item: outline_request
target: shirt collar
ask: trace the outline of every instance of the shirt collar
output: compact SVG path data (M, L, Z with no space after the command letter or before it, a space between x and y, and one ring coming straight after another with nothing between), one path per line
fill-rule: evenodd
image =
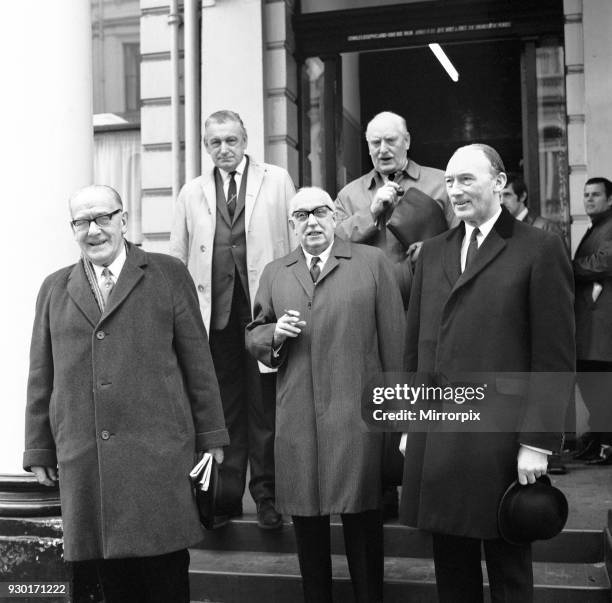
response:
M328 247L322 252L315 257L320 257L320 263L321 269L325 265L331 253L331 251L333 244L333 240ZM302 250L306 259L307 266L310 268L312 259L314 256L306 251L302 245Z
M126 252L125 244L123 244L118 255L112 263L107 266L109 270L114 278L116 282L122 269L127 257ZM102 272L105 266L100 266L92 263L93 268L95 272L96 277L99 281L102 277Z
M501 214L502 210L501 205L494 215L489 219L478 227L482 237L481 241L485 239L493 228L497 220ZM465 223L465 230L466 228L465 236L469 239L475 227Z
M517 220L519 221L523 221L527 215L528 213L528 209L526 206L516 217Z
M419 176L419 166L407 157L403 168L398 171L402 178L408 178L413 180L417 180ZM378 188L384 184L387 180L387 177L373 169L370 173L370 179L368 189Z
M244 172L246 165L247 158L245 154L242 159L235 169L236 175L239 178L241 178ZM224 182L226 182L230 177L230 172L227 171L221 168L218 168Z

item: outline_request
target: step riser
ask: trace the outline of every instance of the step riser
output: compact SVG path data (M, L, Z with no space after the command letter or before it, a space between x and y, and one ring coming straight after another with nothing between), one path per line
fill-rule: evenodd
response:
M255 551L285 553L296 553L294 532L291 524L285 524L281 531L265 532L259 529L253 521L241 520L232 522L224 528L206 533L205 539L196 548L211 550L236 551ZM595 563L603 561L603 537L601 531L566 530L552 540L535 542L533 548L533 560L561 563ZM396 525L386 525L384 534L385 556L393 557L431 558L432 554L431 538L428 534L417 530ZM344 545L341 525L331 524L331 544L332 554L344 554Z
M302 600L302 590L300 578L292 577L277 577L269 576L206 574L198 572L190 575L191 601L212 601L216 603L237 603L266 601L268 603L291 603ZM610 603L610 591L594 590L582 588L562 589L546 586L537 586L535 590L535 603ZM436 600L435 583L398 584L386 583L384 593L385 603L430 603ZM351 601L353 595L350 581L343 579L334 579L333 583L334 599L338 601ZM486 591L485 600L490 602L490 597Z

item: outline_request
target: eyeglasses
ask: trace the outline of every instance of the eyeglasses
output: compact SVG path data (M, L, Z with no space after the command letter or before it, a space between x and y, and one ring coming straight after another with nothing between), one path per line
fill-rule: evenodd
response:
M71 225L75 231L83 232L89 230L91 222L95 222L97 226L102 227L108 226L111 222L114 215L122 211L122 209L120 208L112 212L107 214L103 214L95 217L91 219L79 219L70 221Z
M327 217L333 210L327 206L319 206L311 210L297 210L292 213L292 217L299 222L304 222L308 220L311 213L317 219L321 219Z

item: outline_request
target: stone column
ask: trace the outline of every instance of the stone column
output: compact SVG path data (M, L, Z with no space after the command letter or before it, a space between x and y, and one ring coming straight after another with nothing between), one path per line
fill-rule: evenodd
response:
M92 71L90 3L86 1L60 0L22 0L3 5L3 17L0 21L0 50L4 87L0 102L3 120L0 163L3 175L2 288L0 311L3 321L0 354L2 361L2 399L0 405L0 473L20 473L24 439L23 430L29 346L37 292L46 275L77 260L79 253L69 228L68 197L77 188L91 183L93 138L92 115Z

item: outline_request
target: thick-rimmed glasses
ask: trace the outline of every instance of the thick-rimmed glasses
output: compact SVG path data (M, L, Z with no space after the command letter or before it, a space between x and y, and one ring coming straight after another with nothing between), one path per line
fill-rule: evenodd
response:
M297 210L292 213L292 217L298 222L304 222L308 220L311 213L317 219L322 219L328 216L333 210L327 206L323 205L324 206L318 206L311 210Z
M75 231L82 232L88 231L92 222L95 222L97 226L102 227L108 226L111 222L114 215L122 211L122 209L120 208L112 212L107 214L102 214L90 219L82 219L72 220L70 223L72 227Z

